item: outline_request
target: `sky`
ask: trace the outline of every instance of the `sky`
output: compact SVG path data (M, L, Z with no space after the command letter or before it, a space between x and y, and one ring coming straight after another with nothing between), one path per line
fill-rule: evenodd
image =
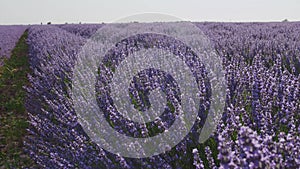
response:
M100 23L104 22L107 23L114 22L125 17L141 13L160 13L174 16L186 21L201 21L232 22L261 22L280 21L287 19L290 21L300 21L300 0L0 0L0 25L21 24L37 24L50 22L58 24L65 23ZM149 18L149 21L156 21L157 18Z

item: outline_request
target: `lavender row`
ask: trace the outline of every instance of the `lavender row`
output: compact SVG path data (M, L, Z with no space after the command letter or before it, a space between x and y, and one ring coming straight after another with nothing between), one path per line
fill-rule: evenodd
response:
M214 42L219 55L223 58L228 86L227 95L226 109L223 115L223 120L218 127L218 132L216 133L219 143L218 147L219 153L218 157L222 168L296 168L300 166L299 136L300 130L299 122L300 102L300 78L299 73L300 51L299 47L300 37L298 33L300 28L299 23L293 23L245 24L224 24L213 23L209 24L199 24L199 26Z
M29 28L29 34L28 41L30 49L29 55L31 68L34 72L29 78L33 87L27 88L28 96L26 103L26 107L29 112L31 127L29 131L31 135L26 143L27 151L38 164L45 168L57 168L61 167L72 168L76 167L83 168L130 168L139 166L145 168L171 168L171 164L185 157L184 155L176 154L172 156L169 154L165 154L147 159L136 159L124 158L108 152L100 148L91 141L85 133L77 121L77 117L73 109L69 91L72 77L72 69L76 60L76 55L79 51L85 40L56 27L48 26L38 26ZM175 151L185 153L185 141L176 147Z
M243 61L247 63L247 65L252 65L254 57L258 55L262 56L261 62L268 68L274 65L277 55L281 55L283 67L291 73L299 75L300 71L300 33L299 35L300 27L300 22L292 22L290 23L194 23L215 43L216 49L221 56L228 59L241 56L243 57Z
M90 38L97 30L103 26L103 24L65 24L63 25L56 25L60 28L65 30L78 36L79 36L86 38Z
M9 58L11 54L12 49L14 48L17 42L21 36L27 28L27 26L15 25L17 26L1 26L0 24L0 65L3 64L2 61L5 58Z

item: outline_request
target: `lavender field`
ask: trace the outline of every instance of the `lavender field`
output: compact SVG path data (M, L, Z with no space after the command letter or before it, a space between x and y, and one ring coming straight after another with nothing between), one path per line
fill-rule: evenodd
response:
M256 23L218 23L203 22L194 24L209 38L218 57L221 58L227 84L225 108L216 130L205 143L198 143L199 135L198 130L202 128L210 105L210 88L204 66L191 68L201 89L203 98L198 111L199 117L188 135L177 145L165 153L147 158L129 158L114 154L100 147L92 141L78 121L71 95L73 71L79 53L84 45L95 32L106 24L75 24L53 25L13 26L0 26L0 58L6 58L2 65L0 59L0 89L1 93L0 126L0 168L135 168L174 168L178 169L201 168L300 168L300 22ZM176 104L180 104L179 89L174 79L163 72L142 72L132 84L133 88L129 89L132 103L140 109L146 109L149 104L149 99L143 97L156 85L142 85L143 78L154 84L159 84L167 96L168 103L163 114L156 121L145 124L141 124L127 120L111 108L113 104L105 88L100 86L110 82L109 78L115 70L123 56L119 51L111 51L108 58L111 61L106 61L107 71L99 75L96 87L99 107L105 112L104 116L110 123L112 127L120 133L139 138L151 137L168 129L172 124L175 118ZM145 43L150 43L149 48L160 48L180 53L182 44L168 40L167 44L162 42L168 38L160 38L153 35L142 35L136 37L143 40L143 44L133 38L126 44L129 50L136 51ZM25 83L16 84L20 88L13 88L12 79L20 79L16 73L27 70L23 76ZM20 64L13 64L20 54L19 50L23 45L24 51L20 53L27 59ZM189 66L197 65L196 56L189 61ZM18 151L13 151L15 146L10 142L17 142ZM12 128L17 121L6 119L18 119L16 128ZM25 93L20 95L12 95L21 91ZM183 50L183 57L189 53ZM161 27L170 23L161 23ZM21 66L28 65L28 70ZM20 104L23 108L15 109ZM21 133L13 133L18 129ZM172 49L163 46L170 45ZM144 95L137 92L143 91ZM29 162L23 162L25 158Z

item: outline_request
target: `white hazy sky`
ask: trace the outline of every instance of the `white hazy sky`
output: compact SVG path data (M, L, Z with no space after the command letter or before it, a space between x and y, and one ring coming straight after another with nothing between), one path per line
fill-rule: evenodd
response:
M184 20L195 21L212 21L235 22L260 21L281 21L285 19L292 21L300 21L300 0L0 0L0 24L40 24L41 22L46 23L50 21L53 23L76 23L80 22L85 23L113 22L121 18L135 14L147 12L161 13L175 16Z

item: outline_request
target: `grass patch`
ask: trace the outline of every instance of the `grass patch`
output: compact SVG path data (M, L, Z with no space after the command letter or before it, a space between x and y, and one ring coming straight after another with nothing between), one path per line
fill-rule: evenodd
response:
M0 69L0 113L0 147L1 151L0 156L0 168L27 168L36 164L24 153L23 146L24 137L27 133L26 129L28 126L27 115L24 104L26 92L22 87L29 85L27 75L30 71L27 54L28 54L28 46L26 41L28 34L26 30L19 40L14 49L10 58L4 61L4 65Z
M218 144L215 138L211 137L209 139L202 144L198 144L197 147L197 148L199 152L199 156L203 162L204 166L205 169L209 169L209 163L207 157L205 153L205 147L208 146L209 146L212 152L212 156L217 167L218 166L220 165L220 160L219 162L218 156L217 158L219 152L217 148L218 146Z

